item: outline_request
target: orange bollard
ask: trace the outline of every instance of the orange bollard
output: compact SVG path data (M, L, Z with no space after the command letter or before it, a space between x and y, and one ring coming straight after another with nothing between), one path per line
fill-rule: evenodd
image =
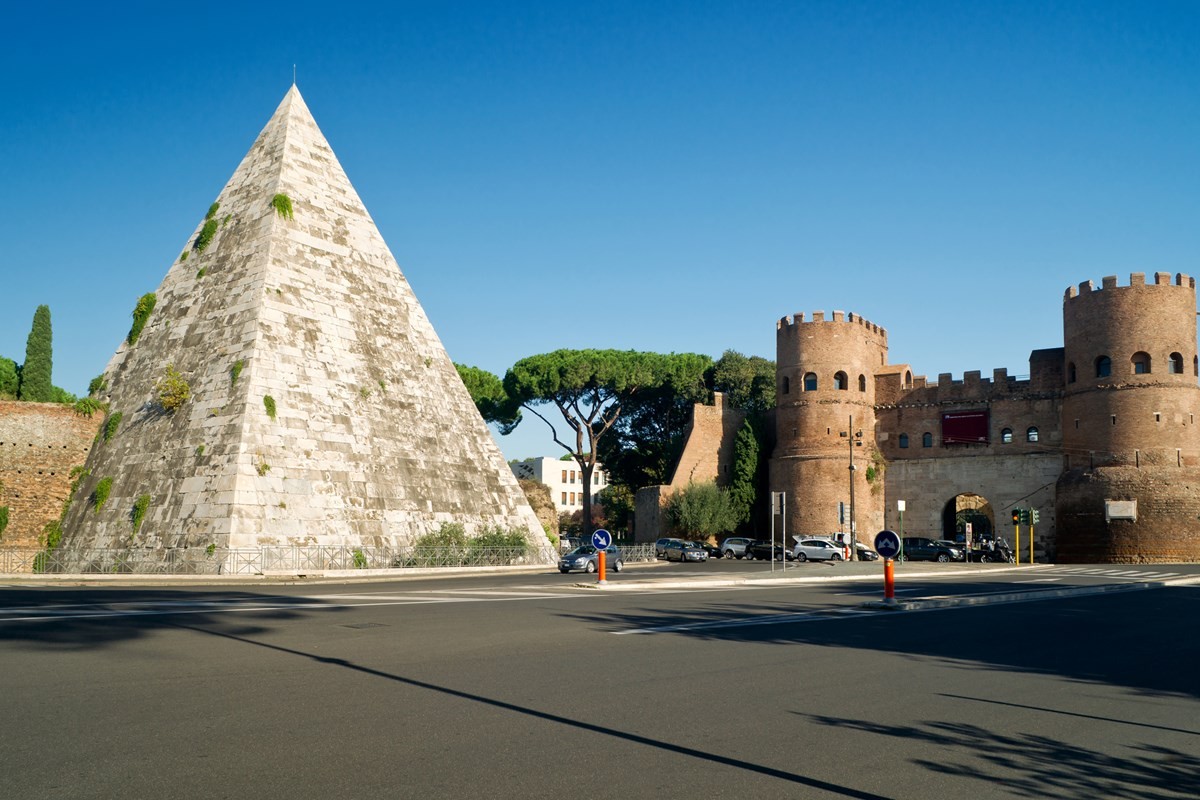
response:
M885 602L889 603L894 602L894 561L890 558L886 558L884 565L885 593Z
M606 583L606 553L604 550L600 550L598 554L598 583Z

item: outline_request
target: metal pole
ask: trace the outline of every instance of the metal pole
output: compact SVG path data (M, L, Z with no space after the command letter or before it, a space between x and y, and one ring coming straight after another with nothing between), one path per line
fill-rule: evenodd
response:
M850 450L849 465L850 485L849 489L850 511L850 561L856 560L856 540L855 507L854 476L855 466L853 457L855 442L855 434L852 413L849 417L849 444Z
M771 570L774 571L773 549L775 537L774 530L774 522L777 509L777 493L772 492L770 499L771 516L770 524L771 546Z
M787 529L786 524L786 493L780 491L781 525L781 533L780 537L783 556L782 568L785 572L787 567L786 550L786 533Z

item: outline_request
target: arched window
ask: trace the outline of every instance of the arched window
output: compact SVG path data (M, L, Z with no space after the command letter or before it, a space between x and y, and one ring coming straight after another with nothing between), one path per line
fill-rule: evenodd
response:
M781 389L781 393L787 395L790 391L790 382L789 377L785 376L782 379Z
M815 373L809 372L804 375L803 380L803 391L815 391L817 388L817 377Z
M909 436L905 433L901 433L899 436L899 447L902 449L907 449L909 445Z
M1107 377L1111 375L1111 361L1109 357L1105 356L1099 356L1095 362L1095 373L1097 378Z
M905 388L912 388L912 376L911 372L906 370L905 375L905 380L904 382Z
M860 374L858 377L858 387L860 392L866 392L866 380L865 375Z
M1151 359L1148 353L1139 351L1132 356L1131 361L1133 374L1147 374L1151 373Z
M1172 352L1169 357L1168 362L1168 372L1171 374L1183 374L1183 358L1181 354L1177 352Z
M848 389L848 378L846 373L842 371L837 371L834 376L834 390L844 390Z
M1026 433L1026 437L1028 442L1039 442L1039 433L1037 427L1029 427Z
M1067 366L1067 379L1068 383L1072 383L1076 382L1076 368L1074 362L1069 362Z
M1012 443L1013 439L1013 432L1011 428L1004 428L1001 432L1001 441L1005 444Z
M933 438L931 432L925 432L922 436L922 447L927 448L932 447L933 442Z

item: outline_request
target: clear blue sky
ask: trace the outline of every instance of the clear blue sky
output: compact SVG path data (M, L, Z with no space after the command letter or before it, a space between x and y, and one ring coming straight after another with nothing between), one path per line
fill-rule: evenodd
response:
M1129 2L516 2L310 3L48 3L6 8L0 63L0 353L20 362L36 305L52 308L55 383L80 395L123 340L137 296L153 290L290 85L294 62L306 101L392 249L453 359L502 374L515 359L559 348L602 347L719 354L727 348L774 359L774 321L791 312L842 309L888 328L891 359L930 376L1003 367L1024 375L1032 348L1061 346L1061 293L1072 283L1135 271L1200 272L1200 2ZM499 442L508 458L557 454L537 419Z

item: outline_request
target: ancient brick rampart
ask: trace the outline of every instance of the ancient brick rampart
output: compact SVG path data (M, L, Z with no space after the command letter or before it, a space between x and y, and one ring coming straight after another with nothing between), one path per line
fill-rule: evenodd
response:
M694 404L692 418L686 436L685 446L669 485L672 490L683 488L691 482L714 482L719 486L727 486L731 478L734 455L734 444L737 434L745 419L743 411L726 406L723 393L717 392L714 396L714 405Z
M70 486L72 468L84 465L103 415L97 414L90 418L79 415L68 405L0 401L0 505L9 507L9 523L0 540L0 547L35 547L45 524L59 517Z

